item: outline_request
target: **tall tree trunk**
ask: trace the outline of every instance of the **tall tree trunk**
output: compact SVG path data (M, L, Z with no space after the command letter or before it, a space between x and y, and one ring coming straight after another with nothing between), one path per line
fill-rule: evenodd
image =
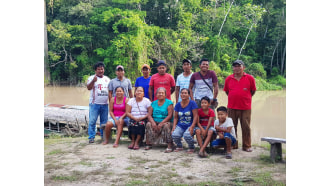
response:
M44 0L44 83L45 85L49 84L50 80L51 80L50 77L48 57L48 45L47 30L46 7L46 1Z
M281 63L281 74L283 77L284 73L284 65L286 50L286 44L283 51L283 53Z
M280 40L282 39L278 40L278 42L277 42L272 55L271 62L270 73L272 70L273 58L276 50L280 41L282 41Z
M224 24L229 13L232 6L234 2L234 0L233 0L227 13L228 14L226 14L220 29L219 32L218 36L220 37L221 32Z
M252 28L255 23L253 21L252 23L249 30L248 34L247 34L244 42L240 50L240 52L238 58L238 60L241 54L242 50L244 47L246 43L246 42L251 30L252 30Z

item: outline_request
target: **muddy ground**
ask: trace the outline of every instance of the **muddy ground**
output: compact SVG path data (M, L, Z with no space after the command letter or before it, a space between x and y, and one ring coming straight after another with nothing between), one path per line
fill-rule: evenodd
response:
M273 164L270 160L269 155L269 146L265 141L265 146L253 146L253 152L249 153L245 152L240 149L233 150L233 159L226 159L222 149L218 149L206 158L202 158L198 157L198 147L196 144L196 149L194 154L188 154L184 151L168 153L163 153L167 146L154 146L152 150L147 151L142 147L138 150L131 150L127 148L129 141L126 137L122 139L118 148L112 148L113 141L108 145L102 145L98 135L95 144L88 144L87 137L71 138L56 138L44 139L44 184L47 185L202 185L285 185L286 181L286 173L285 150L283 150L284 161Z

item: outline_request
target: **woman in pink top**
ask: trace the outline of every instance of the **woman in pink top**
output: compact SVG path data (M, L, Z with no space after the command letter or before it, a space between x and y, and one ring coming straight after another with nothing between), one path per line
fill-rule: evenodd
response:
M111 118L110 117L108 121L105 130L105 138L103 143L104 145L108 143L109 136L111 135L111 128L113 127L117 127L117 134L116 139L113 145L114 148L118 147L119 140L122 134L123 129L124 125L128 126L129 119L128 118L125 111L126 107L126 103L128 102L128 97L127 99L124 95L124 91L123 87L118 86L115 90L116 92L116 96L111 98L110 103L110 108L109 110Z

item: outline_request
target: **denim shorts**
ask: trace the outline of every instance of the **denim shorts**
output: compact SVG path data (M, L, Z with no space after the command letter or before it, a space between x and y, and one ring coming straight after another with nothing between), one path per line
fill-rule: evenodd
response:
M208 131L209 130L212 130L214 135L215 133L216 135L216 129L213 127L209 127ZM195 132L197 129L201 129L199 127L195 127L194 130L194 134L195 136ZM205 128L206 130L207 126L202 126L204 130Z
M129 118L127 116L123 119L124 121L124 126L127 126L128 128L129 122ZM116 125L114 120L111 116L110 118L109 116L108 121L112 122L114 127L116 127ZM117 121L120 117L116 117Z
M225 139L217 139L213 141L212 140L211 146L225 146L226 144ZM232 146L235 145L236 141L236 139L229 133L224 133L224 138L230 138L232 142L231 146L232 144Z

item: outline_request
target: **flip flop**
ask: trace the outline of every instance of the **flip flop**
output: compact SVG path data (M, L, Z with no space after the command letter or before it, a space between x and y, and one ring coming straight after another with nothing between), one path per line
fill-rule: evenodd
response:
M152 149L152 146L150 145L145 145L147 146L143 149L148 150Z
M117 144L113 144L113 148L117 148L119 145Z
M200 151L199 154L198 152L199 157L203 158L204 157L204 153Z
M226 155L226 159L232 159L232 153L227 153Z
M164 152L164 153L168 153L173 152L173 149L171 148L167 148Z
M133 150L139 150L141 148L138 146L134 146Z
M133 149L134 145L130 145L129 144L128 149Z
M174 152L178 152L183 150L183 148L177 148L179 147L175 148Z
M194 153L194 149L189 149L186 151L189 155L190 154Z

